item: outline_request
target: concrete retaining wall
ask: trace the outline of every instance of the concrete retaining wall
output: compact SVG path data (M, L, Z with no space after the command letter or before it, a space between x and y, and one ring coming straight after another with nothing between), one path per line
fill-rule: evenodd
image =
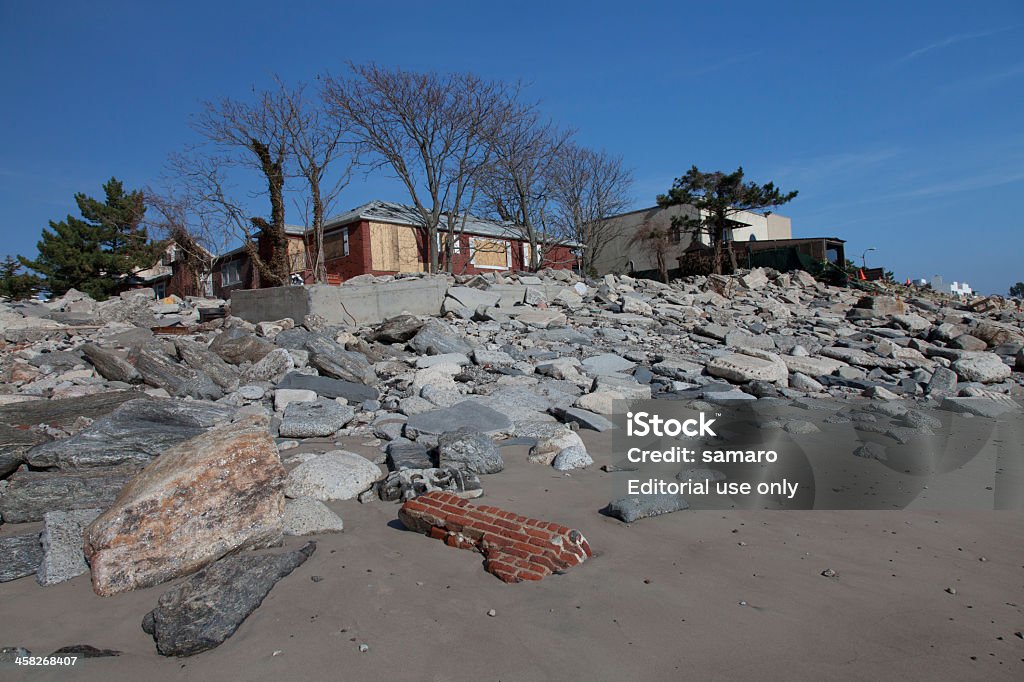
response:
M419 315L439 315L448 285L446 277L425 277L396 280L391 282L335 286L321 285L271 288L254 290L240 290L231 293L231 314L251 322L270 321L289 317L300 324L306 314L318 314L331 323L360 325L374 324L403 313Z

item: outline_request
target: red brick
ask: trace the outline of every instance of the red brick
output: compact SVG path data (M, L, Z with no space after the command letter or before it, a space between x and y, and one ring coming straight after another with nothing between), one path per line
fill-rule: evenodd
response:
M519 582L523 580L536 580L579 564L591 555L590 548L582 534L555 523L537 520L489 506L476 507L450 493L432 492L406 502L398 513L406 526L443 541L447 546L483 552L486 570L505 582Z

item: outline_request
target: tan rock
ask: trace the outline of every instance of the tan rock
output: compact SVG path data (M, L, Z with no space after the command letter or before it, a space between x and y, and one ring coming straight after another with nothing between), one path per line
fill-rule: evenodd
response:
M102 597L156 584L193 572L235 550L275 545L281 539L286 474L267 426L267 417L254 416L214 429L165 451L127 484L113 505L86 529L84 550L91 567L94 591Z

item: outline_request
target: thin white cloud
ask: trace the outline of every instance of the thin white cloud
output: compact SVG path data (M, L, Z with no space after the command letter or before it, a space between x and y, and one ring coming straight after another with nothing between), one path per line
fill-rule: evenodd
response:
M858 172L894 158L902 152L896 147L844 152L791 161L774 170L769 176L775 181L803 185L834 182L836 178Z
M920 48L913 50L895 61L894 64L901 64L917 58L929 52L951 46L959 43L986 37L994 35L1018 28L1022 24L1016 24L1004 27L985 31L955 34Z

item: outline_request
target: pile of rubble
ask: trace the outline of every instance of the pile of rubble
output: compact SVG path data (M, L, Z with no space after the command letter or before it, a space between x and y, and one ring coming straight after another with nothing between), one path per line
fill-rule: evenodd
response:
M277 581L310 555L234 555L241 550L276 545L283 536L341 531L342 519L324 503L347 499L403 501L445 493L463 499L481 496L487 476L502 472L504 445L529 445L529 461L565 472L594 464L578 431L610 429L614 401L664 397L717 404L758 399L901 402L989 416L1005 409L1020 395L1024 360L1024 315L1016 309L877 295L826 286L806 274L755 269L738 276L695 277L666 284L611 275L584 281L567 272L451 277L440 318L403 315L370 326L333 325L316 316L251 323L232 316L200 322L199 310L223 301L154 299L151 290L137 290L102 303L74 291L46 303L0 303L0 513L4 524L42 522L42 530L0 537L0 581L32 575L45 586L91 571L95 592L105 595L193 575L165 596L145 622L161 653L184 655L224 641ZM239 572L253 576L251 592L226 601L239 606L209 620L217 633L196 632L181 613L207 603L209 590L237 588ZM343 449L351 437L380 448L376 460ZM310 438L319 448L288 452Z

